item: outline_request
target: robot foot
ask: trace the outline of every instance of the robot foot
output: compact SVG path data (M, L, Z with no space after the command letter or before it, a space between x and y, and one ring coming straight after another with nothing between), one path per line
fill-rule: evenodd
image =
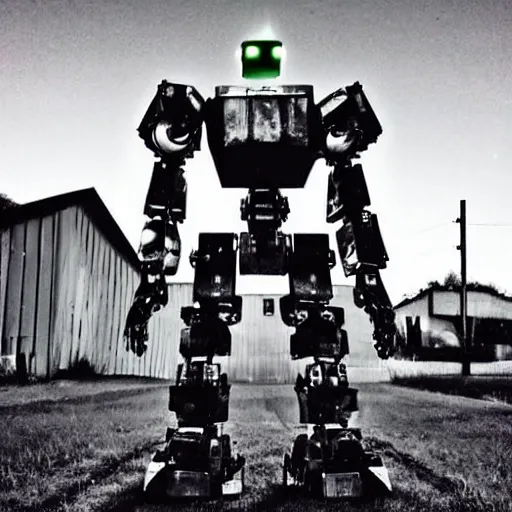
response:
M302 489L309 495L321 498L367 498L390 494L392 489L387 468L383 463L381 457L372 451L365 448L360 430L352 428L346 428L341 425L332 424L328 425L314 425L312 434L301 434L295 440L290 453L285 454L282 468L283 480L282 484L286 488Z
M213 499L224 497L237 497L241 495L244 489L244 480L245 458L239 455L234 457L231 450L231 443L229 435L219 434L216 425L203 427L180 427L176 429L167 429L167 442L164 449L156 453L147 468L144 483L144 492L148 498L154 500L166 498L176 499L187 498L196 498Z

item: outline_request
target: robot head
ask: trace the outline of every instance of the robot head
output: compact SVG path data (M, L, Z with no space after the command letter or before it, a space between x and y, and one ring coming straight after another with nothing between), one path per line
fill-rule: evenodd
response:
M275 40L248 40L241 43L242 77L250 79L275 78L280 77L281 66L281 62L283 54L283 47L282 42Z

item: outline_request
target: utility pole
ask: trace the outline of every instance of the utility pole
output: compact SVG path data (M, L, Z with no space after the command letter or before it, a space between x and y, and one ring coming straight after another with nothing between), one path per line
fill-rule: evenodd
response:
M467 283L466 266L466 200L460 200L460 217L456 220L460 225L460 244L457 248L461 254L461 277L460 304L462 337L461 342L462 364L462 376L469 376L471 372L470 368L471 358L471 352L470 341L467 335L467 291L466 287Z

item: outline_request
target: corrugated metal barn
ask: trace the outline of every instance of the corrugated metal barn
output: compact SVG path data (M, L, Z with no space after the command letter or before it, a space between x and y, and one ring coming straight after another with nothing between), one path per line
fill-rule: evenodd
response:
M232 335L232 349L230 357L217 357L216 361L221 363L223 369L233 381L276 383L294 383L299 371L304 372L306 360L291 361L289 350L289 338L293 330L282 322L279 311L279 300L282 295L262 294L243 294L242 322L230 328ZM353 305L352 286L334 286L334 298L330 304L345 307L346 322L344 328L348 333L351 353L349 359L351 365L378 368L381 363L374 350L372 336L373 328L366 314ZM169 330L177 333L170 342L173 361L179 361L178 345L179 333L184 324L180 319L180 307L186 305L190 305L192 296L192 284L176 284L171 286L169 304L175 304L175 308L167 308L168 321L174 326ZM264 316L264 301L274 300L274 315Z
M178 351L180 331L183 326L180 316L180 307L191 304L192 284L174 284L170 286L169 306L152 317L149 327L149 349L141 359L125 349L122 333L127 312L139 280L139 263L135 252L94 189L86 189L19 206L0 219L0 327L1 355L5 358L25 357L28 374L49 379L59 370L67 369L82 358L88 360L98 373L174 378L177 363L181 360ZM279 295L243 295L243 322L231 328L233 340L231 357L218 358L231 381L268 382L294 382L297 372L304 369L305 361L292 362L289 355L289 335L293 331L282 323L279 312ZM367 316L353 305L351 286L335 286L335 298L331 304L344 306L351 349L350 361L354 366L379 367L380 363L372 346L372 327ZM274 301L274 315L264 316L263 299Z
M91 188L53 197L19 206L5 214L0 221L0 323L1 355L13 358L21 356L25 358L28 373L43 378L52 377L60 369L66 369L82 358L87 359L98 372L109 374L134 374L158 377L165 373L164 365L167 347L159 342L170 336L169 325L164 316L153 319L149 327L155 347L143 358L139 359L125 350L122 335L126 313L139 280L137 256L95 190Z

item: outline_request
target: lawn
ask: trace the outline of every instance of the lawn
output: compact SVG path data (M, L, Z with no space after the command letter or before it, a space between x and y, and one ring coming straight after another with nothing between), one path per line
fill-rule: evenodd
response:
M147 505L142 502L141 488L145 467L157 445L163 441L166 425L174 425L174 418L167 410L167 389L161 386L154 389L127 389L53 402L47 400L3 408L0 423L4 440L0 447L0 510L29 512L160 511L169 510L169 506ZM374 503L347 504L345 510L392 512L447 512L452 510L507 511L512 509L510 490L512 486L512 406L375 383L360 384L360 412L352 419L355 425L361 426L368 442L380 450L389 468L394 489L393 497ZM247 457L246 492L243 499L222 503L223 509L240 510L338 510L339 505L299 498L285 498L280 489L282 457L300 430L296 400L291 386L266 386L233 384L230 417L225 429L237 442L236 449ZM173 511L220 510L218 503L205 502L175 505Z
M67 400L55 402L49 401L31 402L21 406L3 407L0 422L2 441L0 448L0 511L30 510L58 510L77 493L114 472L120 464L130 461L154 447L155 443L162 440L170 415L166 410L167 401L165 391L145 387L103 392L99 392L104 385L109 390L109 385L97 383L97 392L93 395L72 398L68 390Z

